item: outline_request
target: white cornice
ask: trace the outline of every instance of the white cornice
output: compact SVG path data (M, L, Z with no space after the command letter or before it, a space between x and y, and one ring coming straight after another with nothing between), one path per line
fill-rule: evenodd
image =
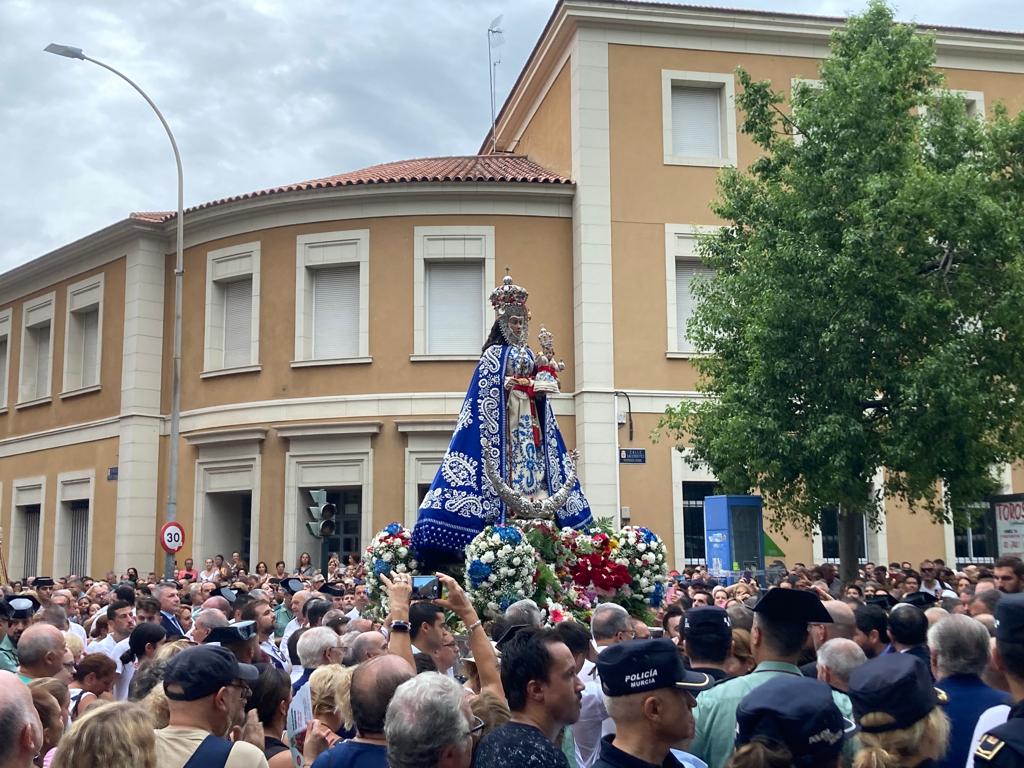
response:
M223 445L264 441L268 429L246 427L248 428L224 429L197 431L182 435L190 445L201 447L213 445Z
M279 436L290 440L297 439L348 436L370 436L379 434L383 425L378 421L366 421L356 422L314 423L306 423L290 425L274 425L275 430Z
M451 434L456 426L456 419L395 419L394 423L397 431L404 434L413 433L436 433Z

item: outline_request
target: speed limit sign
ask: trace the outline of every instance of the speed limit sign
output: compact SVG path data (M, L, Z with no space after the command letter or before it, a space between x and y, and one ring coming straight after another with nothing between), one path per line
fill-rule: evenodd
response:
M172 554L176 553L183 548L185 535L183 527L180 523L172 521L163 525L160 532L160 542L162 547L167 553Z

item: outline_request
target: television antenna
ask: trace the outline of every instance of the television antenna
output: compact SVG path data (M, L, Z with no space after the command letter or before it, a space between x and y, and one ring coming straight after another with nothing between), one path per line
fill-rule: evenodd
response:
M504 43L503 31L500 26L503 20L503 15L499 15L489 24L487 32L488 46L489 76L492 131L492 154L496 153L496 93L496 68L501 62L499 49Z

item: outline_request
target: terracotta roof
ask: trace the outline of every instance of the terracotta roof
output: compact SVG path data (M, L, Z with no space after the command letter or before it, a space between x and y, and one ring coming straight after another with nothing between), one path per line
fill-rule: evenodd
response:
M404 183L465 182L571 184L572 180L545 168L520 155L498 154L424 158L381 164L360 170L229 197L187 208L186 213L238 201L289 192L366 185ZM133 212L129 218L159 223L173 220L176 212Z

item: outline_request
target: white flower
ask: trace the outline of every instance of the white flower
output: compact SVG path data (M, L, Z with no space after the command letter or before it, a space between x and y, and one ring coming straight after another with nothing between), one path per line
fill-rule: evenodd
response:
M489 602L488 605L487 603L488 607L491 611L498 611L500 607L498 603L494 602Z
M496 582L497 580L497 575L493 573L488 576L488 581L492 583Z
M492 543L496 544L500 544L501 543L501 539L499 535L497 534L493 534L490 538Z
M516 592L517 596L521 598L525 596L525 594L524 590L520 588Z
M398 563L396 567L396 571L400 573L403 573L407 571L407 566L403 563Z
M403 558L407 556L408 554L408 548L403 546L398 549L398 555Z
M381 557L381 559L385 562L390 562L393 558L392 554L393 553L385 551Z
M647 550L647 546L645 543L641 542L637 545L638 552L644 552Z
M494 562L495 556L493 552L487 551L479 558L482 562L488 564Z
M522 559L518 556L513 558L512 563L514 566L518 566L522 564Z
M648 586L650 582L648 578L646 577L641 577L639 581L640 585L644 587Z

